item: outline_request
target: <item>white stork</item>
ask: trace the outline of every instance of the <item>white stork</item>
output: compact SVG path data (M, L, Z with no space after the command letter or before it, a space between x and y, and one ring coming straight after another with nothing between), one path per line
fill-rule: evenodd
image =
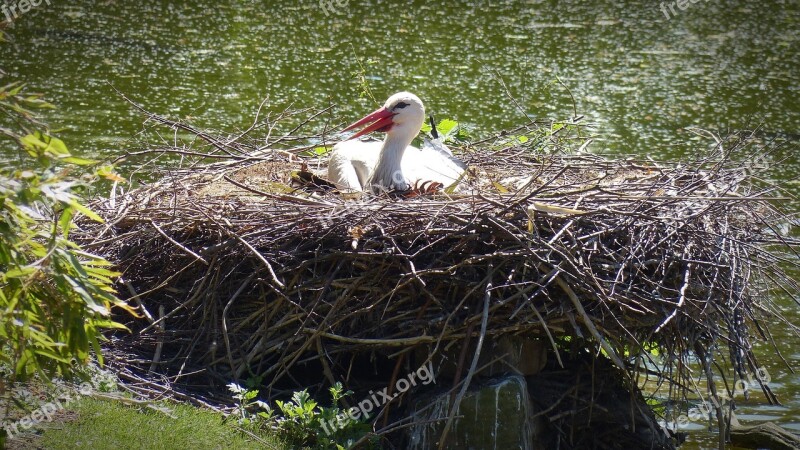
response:
M370 124L347 140L336 145L329 160L328 179L341 190L378 192L410 190L420 182L439 182L447 188L459 179L466 168L465 164L453 155L451 151L437 139L427 141L421 149L409 146L420 131L425 118L424 105L416 95L406 92L401 92L391 96L382 107L342 130L347 131L365 124ZM350 140L374 131L387 132L383 142L367 142Z

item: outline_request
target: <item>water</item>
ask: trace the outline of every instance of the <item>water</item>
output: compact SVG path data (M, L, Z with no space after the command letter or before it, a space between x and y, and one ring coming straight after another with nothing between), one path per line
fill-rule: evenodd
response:
M269 110L337 104L332 120L348 122L375 108L376 102L363 94L365 82L378 101L399 90L415 91L438 118L453 118L468 126L476 138L533 118L568 118L575 110L598 125L599 138L589 147L591 151L677 159L707 147L709 139L687 131L695 126L723 134L729 130L761 128L761 136L790 142L774 155L774 177L798 193L800 117L800 2L793 0L762 2L711 0L691 3L666 15L657 1L564 2L531 0L524 2L412 2L406 5L364 0L309 0L287 5L255 1L108 1L100 2L52 0L21 16L9 30L14 42L1 48L0 65L11 79L24 79L59 107L44 117L77 153L110 159L120 154L142 125L142 118L114 93L115 87L151 110L207 128L230 130L248 125L262 100L269 97ZM753 418L770 417L796 430L800 429L800 377L787 371L764 347L762 357L785 408L767 408L754 399L743 404L741 413ZM798 339L779 326L775 335L788 360L796 363ZM784 299L786 314L798 324L798 310ZM705 439L691 449L714 444Z

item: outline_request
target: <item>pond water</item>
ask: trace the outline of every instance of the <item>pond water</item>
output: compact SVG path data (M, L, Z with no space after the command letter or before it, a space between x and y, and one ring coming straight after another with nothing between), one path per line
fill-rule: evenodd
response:
M795 0L760 2L710 0L675 3L635 1L577 2L543 1L410 2L405 4L365 0L302 0L287 6L263 1L74 1L50 0L19 16L8 30L14 41L0 48L0 67L8 73L4 80L23 79L59 107L44 117L73 150L84 155L113 159L142 127L142 118L113 91L117 88L152 111L190 121L199 127L229 130L249 125L262 100L269 97L268 110L337 104L333 119L344 123L373 109L377 103L364 93L367 88L379 102L399 89L416 92L437 117L457 119L478 137L537 118L565 119L577 112L597 124L598 137L588 149L600 153L647 155L657 159L678 159L709 147L709 138L688 131L694 127L720 132L760 127L761 137L789 142L774 154L774 178L798 194L800 123L800 4ZM800 433L800 376L791 373L766 347L760 350L774 387L786 407L764 407L758 398L743 403L740 414L744 420L775 420ZM797 367L800 340L778 325L775 335L787 359ZM715 445L699 425L686 448L703 448ZM797 308L784 298L786 316L800 324Z

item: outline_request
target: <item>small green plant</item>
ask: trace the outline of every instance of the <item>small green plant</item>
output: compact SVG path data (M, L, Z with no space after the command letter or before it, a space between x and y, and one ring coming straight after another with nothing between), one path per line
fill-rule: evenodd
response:
M317 426L319 411L317 402L312 399L306 390L294 393L290 401L284 402L279 400L275 402L283 415L278 420L278 425L279 435L292 445L305 446L309 446L322 444L318 438L318 433Z
M525 148L532 152L543 154L550 154L565 150L564 145L566 143L574 142L585 143L586 139L583 137L583 130L586 126L573 122L554 121L547 125L537 125L531 128L514 133L509 133L495 141L490 147L495 150L501 150L509 148Z
M312 158L317 158L325 156L332 150L332 146L328 145L321 145L315 147L312 149L306 150L300 153L301 156Z
M322 406L310 396L306 390L294 392L289 401L276 401L277 411L264 402L257 400L258 390L247 389L233 383L227 386L237 401L237 416L240 424L268 428L292 448L308 448L322 450L334 449L341 450L349 448L373 431L367 422L350 419L338 406L344 397L352 395L352 391L345 391L340 382L335 384L329 390L332 401L331 407ZM366 439L364 448L374 447L374 440Z
M445 119L437 123L436 128L441 142L454 145L463 144L469 141L472 137L468 129L461 125L457 121L450 119ZM422 131L431 135L432 127L428 122L425 122L422 127Z
M241 425L250 425L258 421L261 421L268 424L274 420L274 412L270 406L266 403L257 399L258 390L244 388L235 383L232 383L227 386L233 397L237 402L236 409L238 420Z
M362 59L358 57L354 47L351 46L354 55L359 66L359 69L353 72L353 76L360 90L360 97L364 98L365 97L371 99L374 103L378 103L370 87L367 72ZM375 61L371 59L367 59L366 62L367 66L371 66L375 64Z

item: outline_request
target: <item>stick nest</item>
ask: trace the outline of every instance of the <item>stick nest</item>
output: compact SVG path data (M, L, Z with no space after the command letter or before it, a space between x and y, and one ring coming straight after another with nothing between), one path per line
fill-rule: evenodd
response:
M768 337L767 318L775 309L766 296L768 285L794 285L779 268L782 253L797 244L776 231L790 219L769 200L780 193L757 180L766 150L749 147L746 140L734 137L682 164L616 159L562 150L583 142L577 127L559 134L536 123L456 150L471 167L461 193L427 195L409 199L377 197L346 198L334 192L314 192L291 185L302 161L324 170L316 158L304 158L314 146L299 145L292 135L256 141L249 138L259 127L223 139L153 115L149 118L200 139L192 143L166 143L139 153L181 155L180 167L165 172L159 181L115 195L94 205L107 222L83 227L84 245L115 262L123 274L123 291L150 316L129 323L133 333L116 337L114 342L128 354L126 364L140 373L152 371L196 387L220 386L256 375L278 393L322 381L359 384L353 369L354 354L392 359L421 346L430 354L464 342L465 336L527 335L547 340L556 360L571 340L597 350L632 377L654 369L681 387L692 385L689 353L727 362L739 377L758 368L750 337ZM536 136L523 144L509 135Z

